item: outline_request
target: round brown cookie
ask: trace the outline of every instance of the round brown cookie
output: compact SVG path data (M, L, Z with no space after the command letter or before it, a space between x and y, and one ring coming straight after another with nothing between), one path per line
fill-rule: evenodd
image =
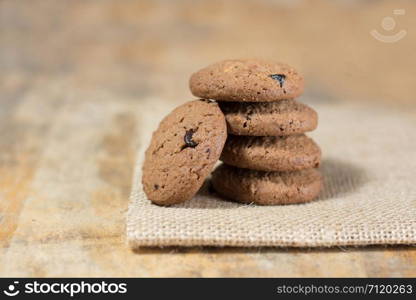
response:
M290 171L318 167L320 163L321 155L321 151L318 145L310 138L303 134L280 137L262 137L234 136L230 135L227 140L220 158L224 163L241 168L244 168L263 171Z
M142 177L143 189L149 199L153 202L160 205L169 205L179 203L192 198L199 189L219 158L226 139L226 123L223 115L216 102L203 100L197 100L188 102L176 108L160 122L158 129L153 134L150 145L146 151Z
M227 122L228 132L237 135L262 136L275 136L290 135L314 130L317 126L318 120L318 116L315 110L306 105L294 100L281 100L283 101L271 102L252 103L230 102L224 102L220 103L220 107L224 113Z
M302 76L294 69L286 64L253 59L239 60L235 59L218 62L200 70L192 75L190 79L190 88L192 93L198 97L223 101L256 102L267 102L293 98L300 96L303 92L304 80Z
M302 203L311 201L317 197L322 187L322 178L319 172L315 169L307 169L299 171L287 172L267 172L236 168L228 165L222 164L213 171L212 178L212 184L214 189L223 196L232 200L243 203L253 203L261 205L276 205Z

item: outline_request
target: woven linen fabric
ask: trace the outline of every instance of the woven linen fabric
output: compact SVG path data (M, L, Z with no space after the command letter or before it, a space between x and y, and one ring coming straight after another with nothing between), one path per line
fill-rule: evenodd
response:
M318 111L320 119L318 129L310 134L322 148L323 160L320 168L325 181L323 190L318 200L305 204L278 206L267 206L245 205L223 200L208 188L207 182L197 195L190 201L169 207L162 207L151 204L141 189L141 168L143 153L158 122L168 110L151 108L143 110L143 131L140 135L141 141L127 217L127 240L132 247L149 246L282 246L307 247L388 244L416 244L416 117L406 112L353 104L334 104L316 103L313 107Z

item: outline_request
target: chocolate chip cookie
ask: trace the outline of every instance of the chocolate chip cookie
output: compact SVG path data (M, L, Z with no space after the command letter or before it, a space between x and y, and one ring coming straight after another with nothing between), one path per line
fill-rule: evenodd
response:
M310 138L303 134L294 135L282 137L257 137L235 136L229 135L220 158L224 163L241 168L245 168L264 171L288 171L299 170L309 168L314 168L319 166L321 157L321 151L318 145Z
M290 172L264 172L245 169L241 169L223 164L214 170L212 177L212 184L214 189L221 195L232 200L243 203L253 203L261 205L277 205L286 204L303 203L311 201L317 197L322 187L322 178L319 172L315 169L308 169Z
M160 122L158 129L153 134L151 142L145 154L145 159L142 170L142 181L144 192L153 203L161 205L170 205L185 201L193 197L213 168L221 153L227 136L224 116L216 103L212 101L198 100L188 102L176 108Z
M264 102L277 101L285 99L291 99L301 95L304 87L304 79L295 69L286 64L261 60L251 59L242 60L240 59L235 59L218 62L200 70L192 75L190 79L190 87L191 91L195 96L220 101L259 102Z
M223 102L219 103L220 107L225 115L229 134L237 135L260 136L281 136L302 133L316 129L318 121L318 116L315 110L306 105L294 100L282 100L275 102L249 103L233 102Z

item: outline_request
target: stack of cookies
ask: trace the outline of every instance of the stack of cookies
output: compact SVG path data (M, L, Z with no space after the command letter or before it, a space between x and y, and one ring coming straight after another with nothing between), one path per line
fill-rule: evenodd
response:
M228 136L220 157L223 162L212 174L212 185L218 193L230 199L244 203L253 203L263 205L272 205L308 202L316 198L322 188L322 178L316 168L320 165L321 151L317 144L304 133L316 129L318 119L317 114L312 108L295 100L303 91L303 78L296 70L285 64L254 60L226 60L209 66L193 74L190 80L190 89L195 96L205 99L212 99L216 100L225 116L227 126Z
M195 195L211 172L219 159L225 162L215 169L212 175L213 188L220 194L238 202L265 205L272 205L308 202L317 197L322 185L322 179L316 168L320 164L321 151L312 139L308 138L304 133L315 129L317 125L317 114L313 109L295 100L303 92L303 78L292 68L284 64L253 60L227 60L209 66L193 74L190 80L190 87L193 94L201 99L187 102L176 108L163 119L154 133L149 146L146 151L142 171L142 181L143 189L149 200L158 205L171 205L181 203L190 199Z

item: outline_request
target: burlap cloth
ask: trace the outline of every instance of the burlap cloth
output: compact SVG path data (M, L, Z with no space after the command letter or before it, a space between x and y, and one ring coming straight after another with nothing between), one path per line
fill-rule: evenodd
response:
M127 240L132 247L147 246L200 246L204 245L217 246L286 246L305 247L383 244L416 244L416 118L409 113L386 109L347 104L329 104L319 103L311 105L319 112L320 120L318 129L310 134L323 149L323 161L321 170L325 178L324 188L318 201L306 204L281 206L268 206L242 205L220 199L205 186L191 201L171 207L159 207L150 203L143 192L140 184L142 154L150 139L151 131L155 129L159 120L169 111L167 107L155 109L155 103L143 108L141 141L134 179L127 219Z

